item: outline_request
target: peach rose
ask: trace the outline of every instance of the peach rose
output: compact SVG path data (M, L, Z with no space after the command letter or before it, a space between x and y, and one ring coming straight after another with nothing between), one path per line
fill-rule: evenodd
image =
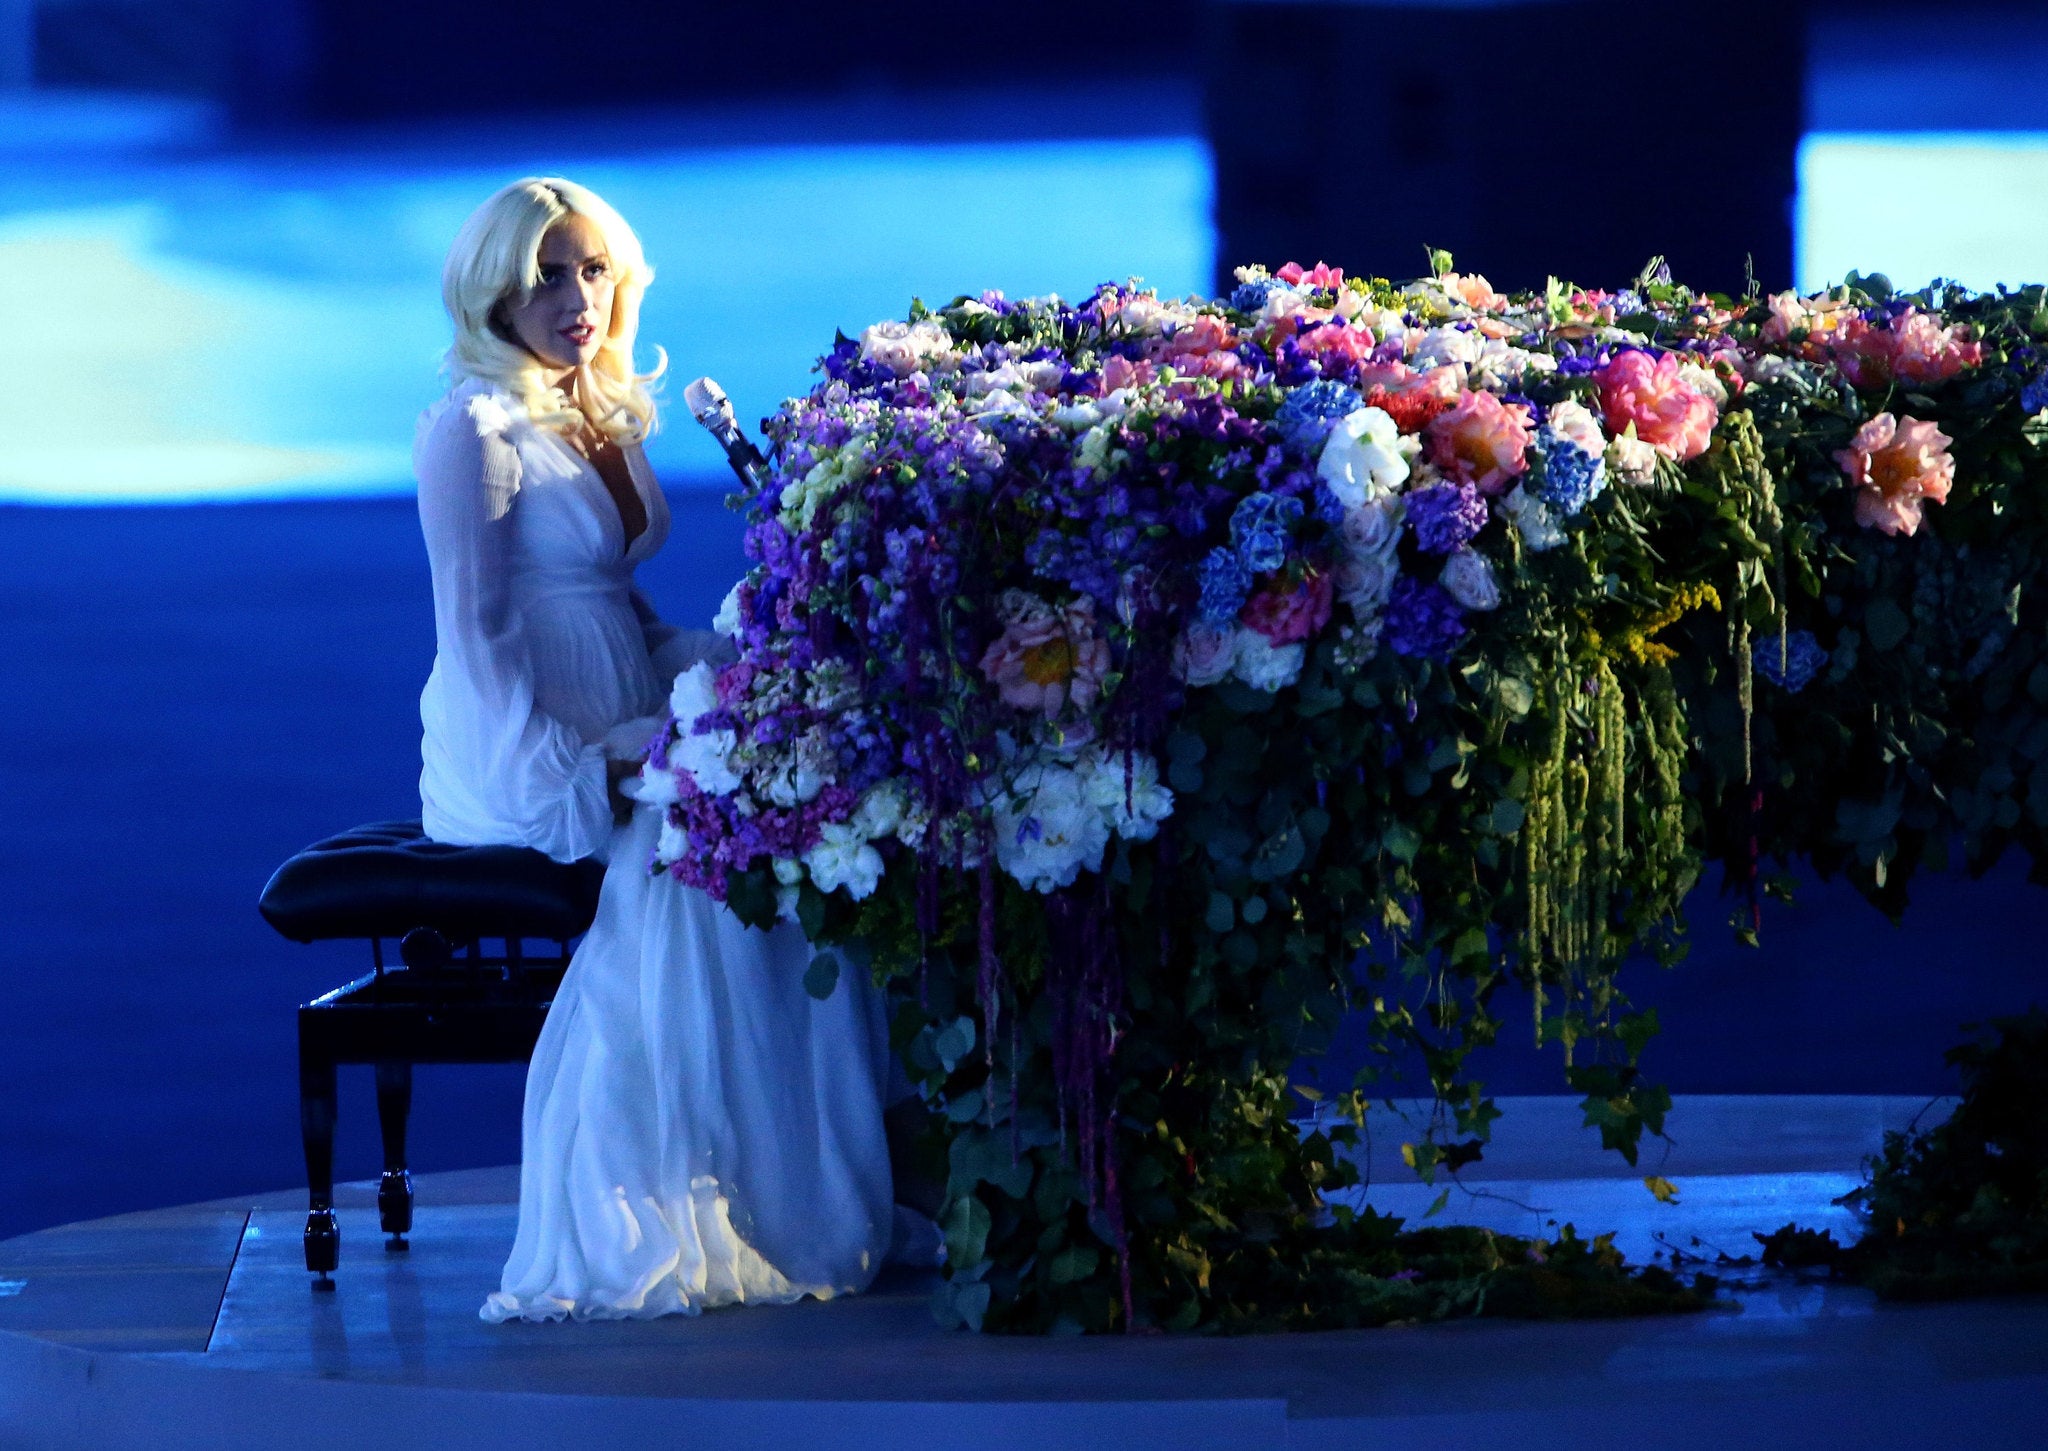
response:
M1005 592L998 605L1005 632L988 647L979 665L985 677L996 685L1004 702L1018 709L1056 716L1070 703L1083 712L1094 703L1111 662L1108 647L1096 632L1092 600L1085 595L1060 610L1026 591L1013 589Z
M1496 311L1505 308L1508 300L1494 290L1484 276L1477 274L1460 274L1453 272L1440 275L1434 281L1448 296L1472 308L1483 311Z
M1668 458L1682 462L1706 451L1719 411L1713 399L1689 384L1682 375L1679 355L1667 352L1654 360L1644 351L1632 349L1618 354L1595 375L1609 432L1619 436L1633 424L1635 436Z
M1513 478L1527 471L1526 453L1532 438L1529 410L1521 404L1505 404L1490 392L1464 391L1453 408L1433 419L1427 426L1432 460L1448 478L1473 484L1484 495L1504 493Z
M1924 501L1944 502L1954 482L1954 459L1947 451L1953 440L1931 422L1883 412L1861 426L1847 448L1834 453L1837 462L1856 490L1855 515L1858 524L1894 535L1913 535L1921 524Z
M1888 335L1888 359L1892 375L1905 382L1922 385L1949 380L1967 368L1978 366L1982 360L1982 344L1972 340L1966 324L1943 328L1934 316L1911 308L1892 320Z

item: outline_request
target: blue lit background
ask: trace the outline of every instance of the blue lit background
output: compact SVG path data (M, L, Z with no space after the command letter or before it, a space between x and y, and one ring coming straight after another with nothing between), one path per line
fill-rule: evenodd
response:
M530 171L568 174L598 189L632 219L661 274L643 313L642 341L669 349L677 377L718 376L749 421L801 388L832 335L960 291L1076 294L1134 273L1172 294L1207 289L1218 267L1214 169L1196 82L1184 75L1109 81L1099 61L1045 89L965 92L856 84L845 93L731 97L599 119L435 118L284 127L227 126L206 102L75 87L0 88L0 317L12 346L0 406L0 995L0 1231L298 1182L292 1007L362 970L357 945L281 943L254 914L269 869L302 844L357 822L416 813L417 694L433 655L428 581L408 491L412 419L438 391L440 258L461 218L497 184ZM1914 285L1939 273L1980 287L2048 276L2048 19L1942 10L1815 22L1792 254L1802 288L1862 268ZM1654 1065L1681 1091L1936 1091L1956 1024L2042 995L2031 944L2048 928L2047 898L2004 869L1988 886L1936 881L1899 931L1832 888L1768 919L1764 953L1736 953L1721 928L1727 908L1704 895L1694 961L1646 988L1668 1025ZM641 578L672 619L704 621L743 563L716 452L679 413L650 450L678 511L672 544ZM448 1169L517 1158L518 1068L422 1070L415 1101L414 1163ZM357 1177L376 1167L368 1082L345 1075L339 1171ZM1492 1081L1507 1090L1554 1091L1556 1068L1507 1046Z

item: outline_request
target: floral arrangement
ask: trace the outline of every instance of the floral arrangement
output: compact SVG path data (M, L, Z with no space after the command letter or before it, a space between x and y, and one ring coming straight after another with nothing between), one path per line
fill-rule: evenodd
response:
M1768 861L1805 854L1896 910L1912 867L1960 831L1976 864L2048 821L2039 709L2048 675L2021 623L2048 410L2039 294L1893 293L1871 278L1814 297L1697 295L1654 266L1629 288L1506 295L1440 257L1433 276L1402 285L1324 267L1242 268L1228 297L1179 301L1109 284L1080 304L982 294L838 339L817 386L768 421L772 477L742 507L754 566L720 611L739 661L681 676L640 790L668 811L655 865L764 924L781 916L895 986L897 1043L933 1109L949 1181L947 1319L1015 1329L1286 1323L1349 1163L1370 1084L1335 1093L1303 1134L1288 1073L1348 1010L1367 1013L1384 1052L1417 1054L1445 1105L1439 1132L1406 1150L1425 1176L1478 1158L1493 1111L1464 1065L1502 1027L1487 1005L1514 979L1610 1143L1631 1157L1669 1102L1637 1068L1655 1018L1631 1011L1617 975L1630 954L1681 955L1678 907L1709 855L1727 864L1751 932Z

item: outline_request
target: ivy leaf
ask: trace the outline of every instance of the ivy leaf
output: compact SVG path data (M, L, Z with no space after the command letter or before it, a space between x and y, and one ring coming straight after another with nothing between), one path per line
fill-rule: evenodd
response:
M1086 1246L1070 1246L1052 1257L1047 1268L1053 1284L1068 1284L1086 1279L1095 1272L1100 1258L1096 1249Z
M1516 719L1522 719L1533 707L1535 702L1534 691L1529 683L1517 677L1507 676L1501 678L1498 684L1498 696L1504 708Z
M1230 931L1235 924L1235 908L1232 900L1225 892L1211 891L1203 923L1210 932L1219 936Z
M1907 616L1889 596L1878 596L1866 608L1864 622L1866 635L1872 645L1879 650L1890 650L1903 641L1910 630L1910 622Z
M1676 1205L1679 1201L1677 1186L1667 1179L1660 1176L1647 1176L1642 1180L1645 1186L1659 1203Z
M830 998L835 990L840 974L841 967L839 953L833 949L826 949L815 953L803 977L803 985L808 995L814 999L822 1001Z
M992 1224L992 1217L987 1207L978 1196L970 1193L955 1199L948 1208L943 1227L946 1244L948 1266L963 1270L985 1258L986 1243Z
M1305 843L1297 825L1290 819L1284 826L1266 839L1260 846L1250 865L1250 873L1255 880L1266 881L1278 880L1289 876L1301 866L1305 855Z
M959 1061L972 1052L977 1037L973 1018L961 1015L934 1035L933 1048L945 1070L950 1074Z
M1430 1218L1441 1212L1446 1206L1449 1199L1450 1192L1448 1188L1440 1192L1423 1213L1423 1218Z
M1404 823L1396 822L1390 824L1383 829L1381 836L1382 847L1387 853L1404 862L1412 862L1421 845L1421 838L1419 833Z
M1490 825L1495 833L1502 836L1511 836L1520 830L1527 814L1522 803L1512 798L1503 798L1495 802L1490 817Z

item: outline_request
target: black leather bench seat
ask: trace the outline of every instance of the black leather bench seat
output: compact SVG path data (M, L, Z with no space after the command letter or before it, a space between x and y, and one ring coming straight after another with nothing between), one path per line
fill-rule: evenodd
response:
M370 824L320 841L291 857L273 874L260 899L261 914L281 935L298 942L344 938L401 938L417 928L432 928L453 943L511 936L561 941L580 935L594 917L604 868L595 860L559 864L534 849L506 846L462 846L428 840L417 820Z

